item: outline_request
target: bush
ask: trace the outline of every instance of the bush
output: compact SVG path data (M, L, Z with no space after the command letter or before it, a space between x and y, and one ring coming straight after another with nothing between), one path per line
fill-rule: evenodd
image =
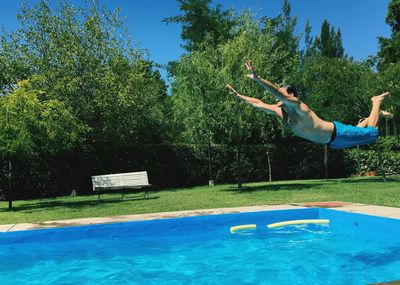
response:
M378 150L378 146L381 150L382 162L385 173L400 173L400 140L396 137L380 137L378 141L378 145L373 145L365 146L360 148L359 152L357 152L357 149L351 149L346 151L346 159L352 162L353 174L364 175L370 172L381 173ZM359 170L357 164L357 160L359 160Z

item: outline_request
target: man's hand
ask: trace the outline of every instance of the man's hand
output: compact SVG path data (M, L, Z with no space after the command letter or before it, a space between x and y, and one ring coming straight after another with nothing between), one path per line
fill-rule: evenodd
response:
M238 96L239 93L235 90L231 84L227 84L226 86L234 95Z
M227 86L230 91L231 89L231 92L235 93L236 96L238 93L235 89L234 87L233 89L233 86L229 84L226 84L226 88Z
M254 68L251 64L251 61L246 61L244 64L248 71L250 71L250 72L247 76L251 79L255 80L258 79L258 75L256 73Z

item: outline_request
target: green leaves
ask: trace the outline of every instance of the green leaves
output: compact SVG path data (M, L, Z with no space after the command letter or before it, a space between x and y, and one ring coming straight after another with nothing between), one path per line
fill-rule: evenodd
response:
M400 62L400 0L391 0L388 5L388 12L386 18L386 23L390 25L392 32L391 38L378 37L380 46L380 49L378 53L380 60L378 67L381 71L389 64L394 64Z
M44 95L42 91L34 89L29 81L22 81L18 83L17 89L9 94L1 96L0 108L6 112L0 112L0 140L2 143L0 147L0 151L3 155L20 156L28 156L40 151L54 153L62 150L71 148L80 138L83 134L84 127L79 125L78 121L65 106L62 102L55 100L44 100Z
M400 63L395 64L391 64L386 67L381 73L381 91L390 91L390 95L387 101L383 107L387 110L394 114L394 118L391 120L393 125L393 130L392 134L397 135L399 134L400 110Z
M340 27L336 32L334 27L330 27L329 21L324 20L323 24L322 22L320 37L316 37L314 43L314 47L318 50L321 55L332 58L340 58L344 57L344 49L342 45L342 41Z
M252 60L259 74L279 84L289 80L299 61L298 54L292 55L281 43L281 36L276 29L262 29L258 21L245 14L241 16L236 36L230 40L217 46L209 45L203 51L196 51L182 57L174 66L175 81L173 85L173 98L175 120L181 128L181 141L192 143L200 143L204 144L209 142L231 144L269 140L273 139L272 131L281 127L273 117L269 117L237 101L229 93L226 84L231 83L241 94L257 97L267 102L271 102L271 97L260 87L246 77L246 70L243 64L247 60Z
M380 91L378 87L378 80L376 74L367 66L363 64L350 61L346 59L329 58L322 56L315 56L305 63L300 70L299 77L300 79L299 86L305 98L301 98L323 119L328 120L338 120L350 124L356 124L360 118L368 116L371 106L370 97L377 95Z
M18 68L0 72L0 84L12 87L20 78L29 79L34 88L44 90L45 110L42 115L49 119L41 140L44 144L48 135L60 141L67 141L56 122L66 127L77 127L70 135L76 137L84 128L85 139L79 140L80 143L92 145L97 144L124 146L146 142L162 141L165 137L163 128L164 114L164 101L166 94L166 87L158 72L154 70L154 64L145 58L145 52L131 45L129 38L117 11L113 12L108 11L94 1L88 1L82 6L74 6L65 1L58 1L50 5L50 1L42 0L32 7L24 6L18 16L22 27L10 36L4 36L0 46L0 63L4 62L9 66L17 66ZM62 121L52 115L57 111L62 113L60 109L65 110ZM63 143L65 149L72 146L67 143ZM49 149L56 149L56 147L49 143ZM11 71L12 76L6 75Z
M23 81L18 84L18 89L10 95L4 95L0 97L0 106L2 110L0 113L0 141L2 142L0 145L0 152L4 155L28 155L33 153L35 147L33 135L35 132L34 126L32 122L36 121L37 116L40 105L37 97L34 92L25 92L21 90L26 88L29 82Z
M190 52L193 51L206 49L208 45L216 46L231 38L232 29L235 25L235 19L232 17L233 11L222 11L221 5L218 5L214 8L210 8L211 0L178 0L179 7L183 15L169 17L164 19L163 22L170 23L178 23L182 24L181 38L187 43L183 47Z

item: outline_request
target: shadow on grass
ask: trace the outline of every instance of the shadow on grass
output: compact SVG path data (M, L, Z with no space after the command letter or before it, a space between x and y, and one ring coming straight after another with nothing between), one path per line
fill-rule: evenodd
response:
M269 184L253 186L244 185L243 190L239 191L240 190L236 187L231 187L220 191L236 192L238 194L243 194L251 192L262 191L277 191L281 190L292 191L298 191L310 189L315 188L317 188L324 185L323 183L317 183L313 182L315 183L301 183L279 184Z
M142 197L126 197L126 195L124 199L120 198L112 198L100 199L96 198L92 200L82 201L51 201L43 202L27 203L19 206L15 206L10 210L7 208L0 208L0 213L7 212L14 212L23 211L27 213L35 212L36 209L41 211L58 207L74 209L78 209L88 207L97 207L107 205L117 204L122 203L129 201L142 201L160 199L156 196L146 198Z
M320 188L326 186L339 185L343 183L348 184L370 184L372 185L380 183L385 183L381 176L375 177L368 177L352 178L336 179L320 180L316 182L292 183L281 183L277 184L273 183L271 184L267 183L262 185L247 185L244 183L243 189L241 192L235 185L220 191L235 192L238 194L242 194L251 192L262 191L275 191L284 190L288 191L305 190L315 188ZM400 182L400 177L387 177L387 183L396 182Z
M374 177L363 177L355 178L343 179L339 181L342 183L380 183L385 182L382 177L381 176L378 176ZM387 177L386 180L387 180L386 182L400 182L400 178L398 177Z

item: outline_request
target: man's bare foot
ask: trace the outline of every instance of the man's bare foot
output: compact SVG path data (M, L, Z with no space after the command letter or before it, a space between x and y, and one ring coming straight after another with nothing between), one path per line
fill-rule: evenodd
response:
M387 118L393 118L393 114L387 111L381 110L380 113L380 117Z
M375 96L371 98L371 101L374 103L380 103L388 96L389 96L390 93L388 92L384 92L386 93L383 93L380 95Z

